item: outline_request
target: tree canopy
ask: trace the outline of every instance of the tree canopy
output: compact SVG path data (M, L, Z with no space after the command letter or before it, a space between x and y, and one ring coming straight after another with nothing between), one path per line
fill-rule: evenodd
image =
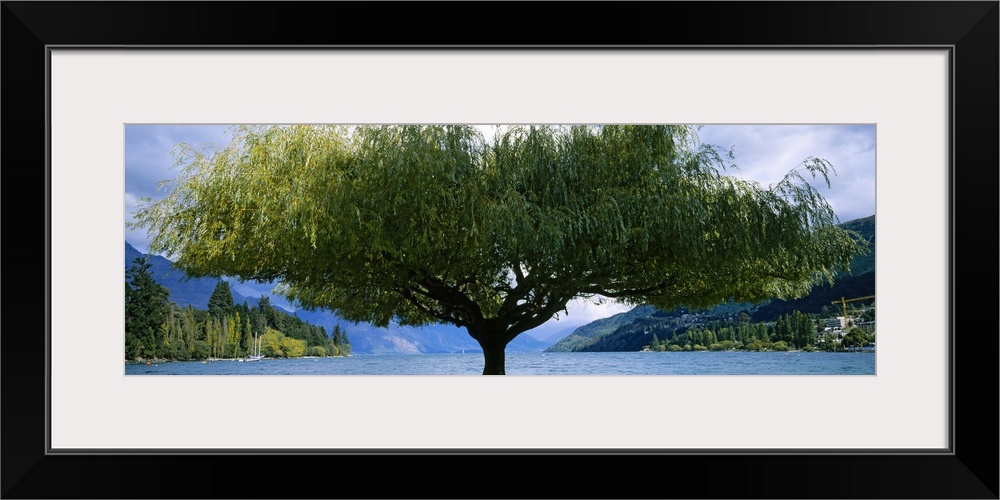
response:
M504 374L503 348L514 337L549 320L575 298L601 296L635 304L651 304L662 308L710 306L725 300L749 301L800 297L822 280L830 281L863 249L850 232L838 228L834 211L807 179L829 180L833 167L820 158L808 158L771 187L725 174L732 157L716 147L700 143L693 127L664 125L516 126L500 129L489 143L474 126L245 126L232 128L232 142L219 150L198 150L181 144L175 157L181 173L163 185L167 192L161 200L145 199L137 209L135 226L150 229L150 250L174 256L177 265L193 276L226 276L283 283L282 294L308 308L329 308L349 320L385 326L392 320L409 326L441 322L465 327L484 349L486 374Z

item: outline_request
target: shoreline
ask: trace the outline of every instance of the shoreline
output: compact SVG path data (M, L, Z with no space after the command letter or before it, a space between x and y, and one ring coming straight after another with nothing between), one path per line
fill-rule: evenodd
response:
M126 360L124 365L154 365L162 363L187 362L246 362L244 358L202 358L180 359L166 359L152 358L138 361L132 360ZM261 360L292 359L314 359L337 358L344 358L349 356L340 355L336 356L324 356L326 357L312 356L284 357L279 358L273 357L265 357Z

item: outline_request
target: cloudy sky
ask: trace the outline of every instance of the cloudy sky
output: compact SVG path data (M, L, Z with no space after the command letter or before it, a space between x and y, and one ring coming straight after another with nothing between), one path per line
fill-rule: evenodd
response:
M813 184L829 202L842 222L875 214L875 125L706 125L697 132L702 142L734 150L737 170L726 172L768 186L780 181L783 176L810 155L831 161L836 172L829 188L819 179ZM128 125L125 129L125 184L124 203L126 221L132 221L131 214L138 200L144 197L158 198L165 193L156 190L158 182L173 178L176 174L171 153L176 145L183 142L195 146L214 144L221 146L228 142L225 125ZM569 309L569 316L585 322L626 310L620 306L598 306L577 304ZM145 232L125 228L125 240L143 253L147 251L149 237ZM245 296L258 296L269 293L273 286L266 284L234 284L234 289ZM284 298L274 297L272 302L290 309L295 309Z

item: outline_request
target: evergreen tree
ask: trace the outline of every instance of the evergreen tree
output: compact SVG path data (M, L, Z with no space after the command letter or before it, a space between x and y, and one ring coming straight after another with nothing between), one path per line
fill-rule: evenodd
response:
M335 345L339 346L342 345L341 329L339 323L334 326L332 337Z
M233 299L228 282L220 280L217 284L213 292L210 297L208 304L208 311L210 315L217 319L222 318L232 313L234 305Z
M259 300L258 307L263 321L263 325L260 331L262 332L267 328L271 328L276 330L280 330L280 325L277 317L276 312L270 302L269 297L262 295Z
M259 303L258 306L251 308L249 312L252 335L259 336L263 334L267 326L265 317L261 311Z
M155 282L149 272L151 266L144 258L136 258L132 265L126 272L125 295L125 353L126 359L134 360L155 357L162 342L162 328L169 306L169 290Z

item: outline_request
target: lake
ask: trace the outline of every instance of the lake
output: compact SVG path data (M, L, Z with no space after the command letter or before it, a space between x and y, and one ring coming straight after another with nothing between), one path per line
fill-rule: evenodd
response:
M507 353L506 372L508 376L527 375L818 375L875 375L875 352L841 353L817 352L701 352L609 352L587 353ZM207 362L196 361L160 363L156 365L125 364L125 375L481 375L484 363L482 353L468 354L356 355L338 358L303 358L264 360L256 362L219 361Z

